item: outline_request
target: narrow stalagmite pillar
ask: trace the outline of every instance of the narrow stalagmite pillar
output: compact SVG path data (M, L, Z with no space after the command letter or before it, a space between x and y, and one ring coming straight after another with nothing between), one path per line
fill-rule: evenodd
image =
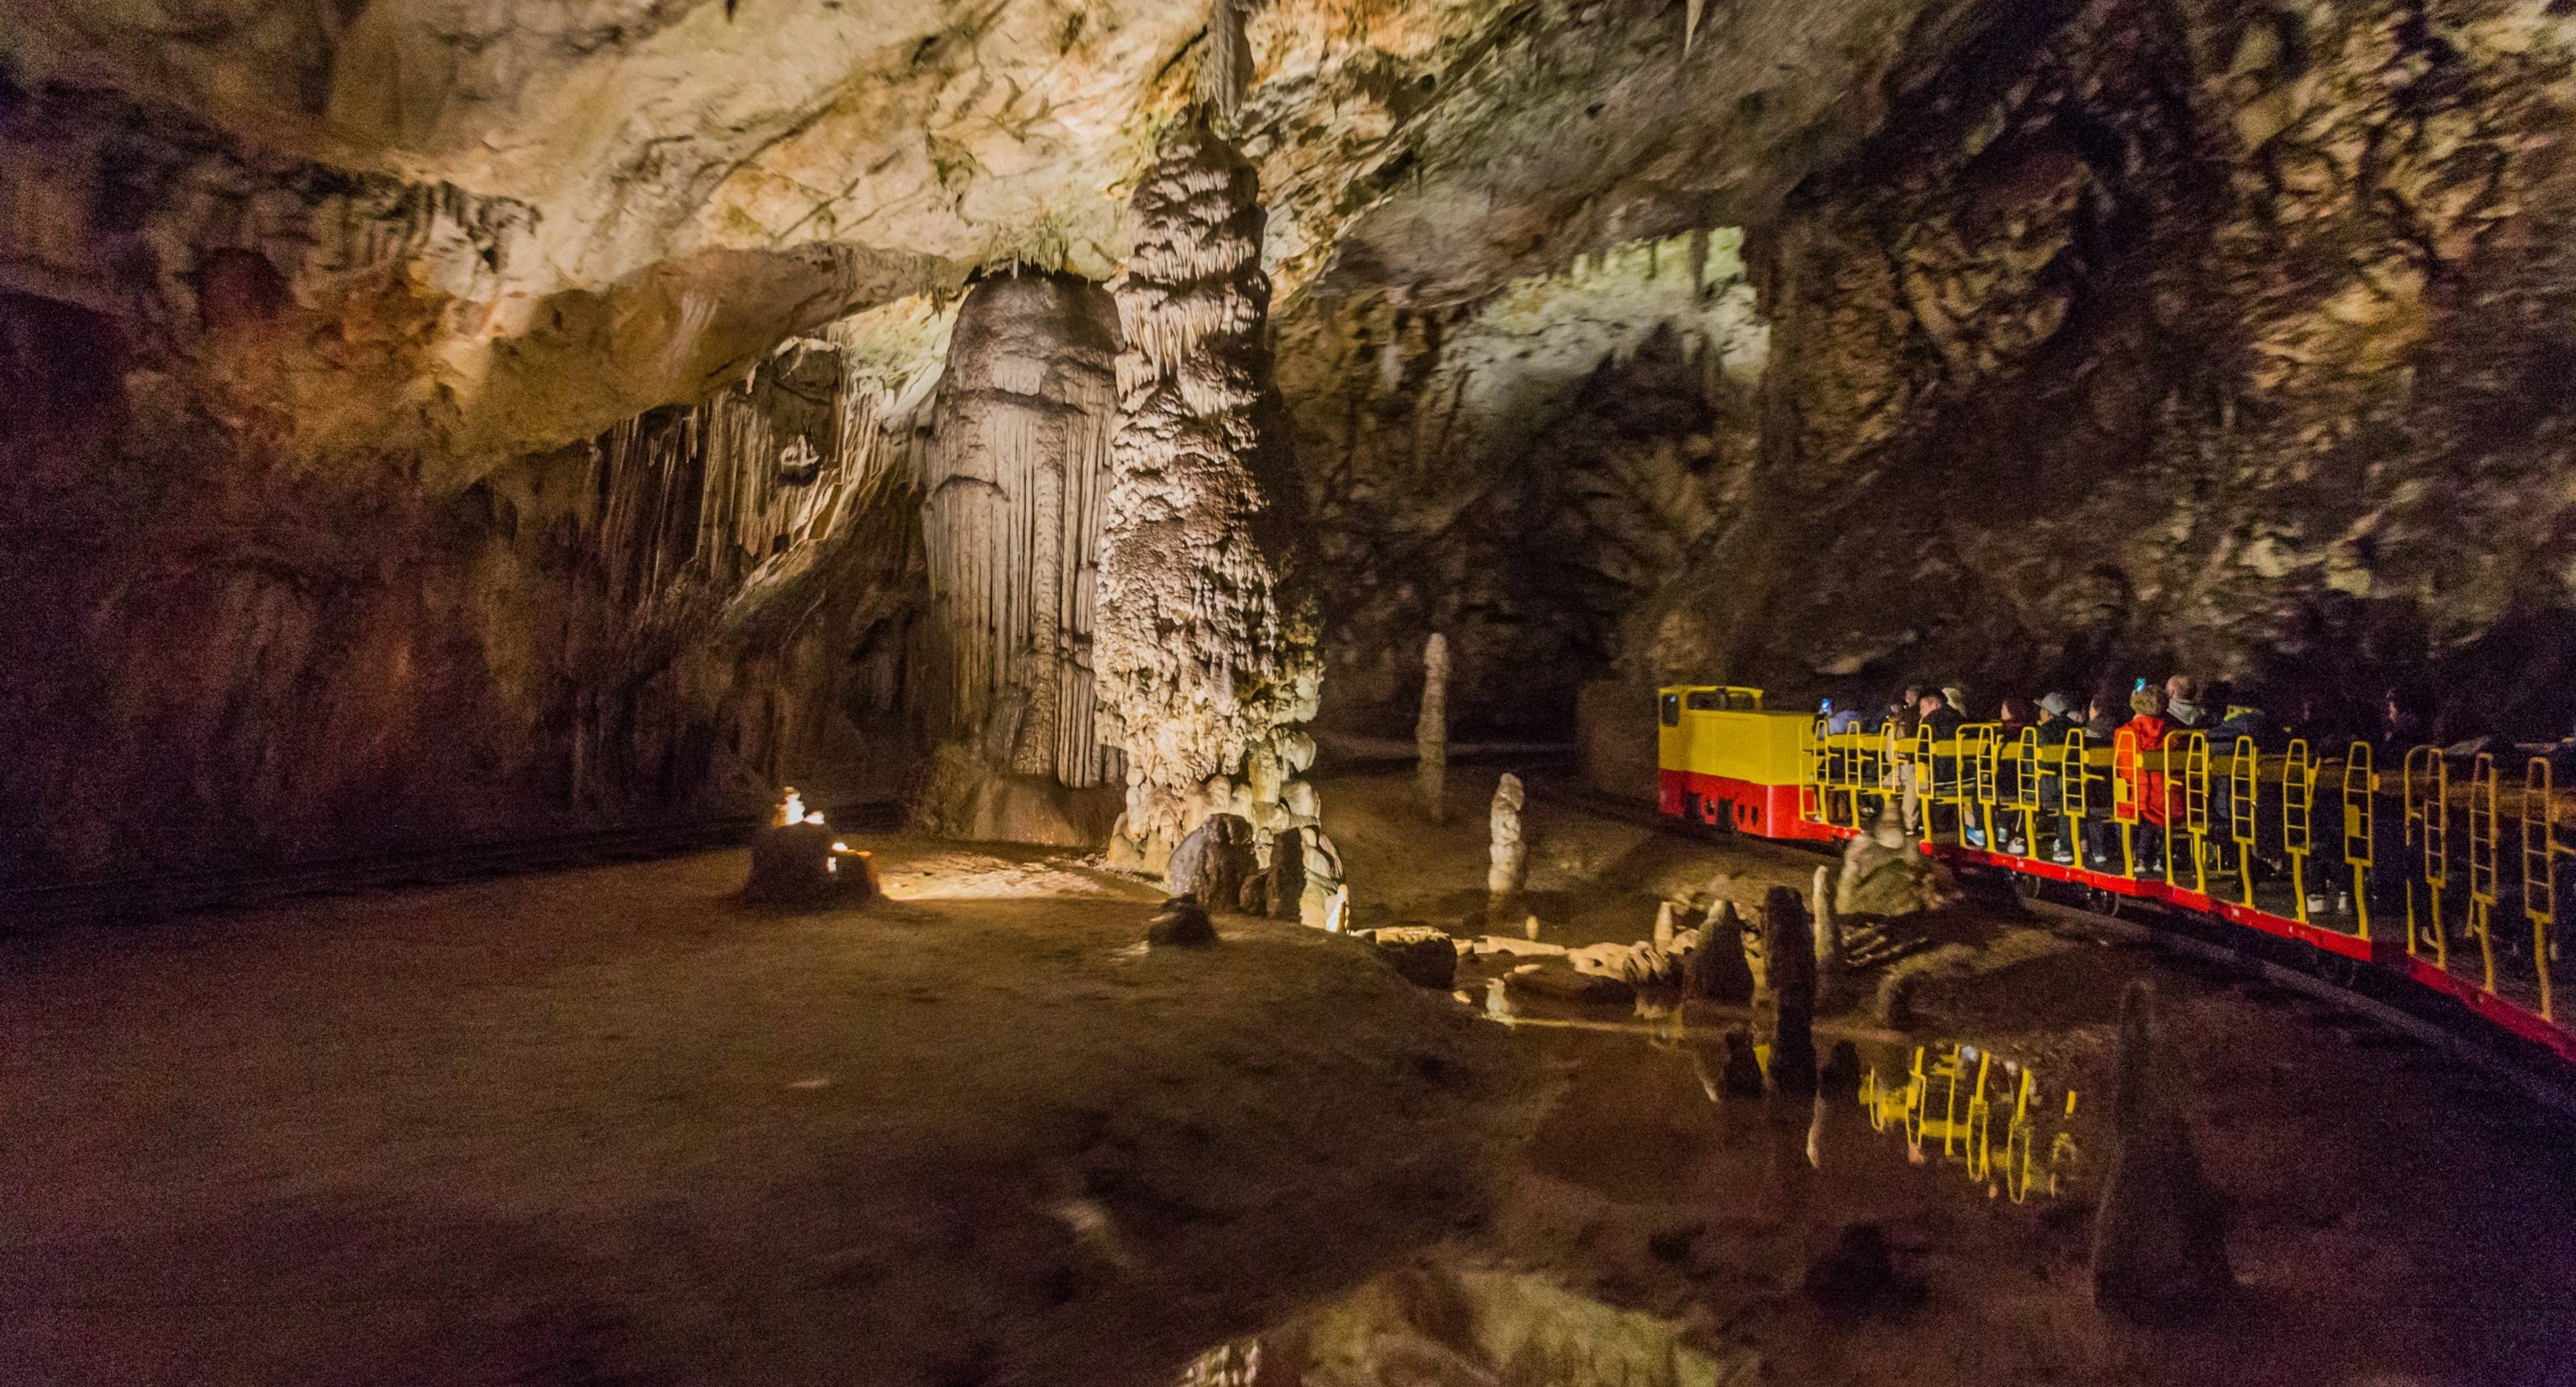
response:
M1515 774L1502 774L1490 806L1489 890L1489 920L1507 919L1515 910L1525 873L1526 847L1522 817L1524 794L1522 782Z
M1296 728L1314 714L1321 675L1310 607L1279 596L1285 558L1258 468L1285 441L1264 435L1262 402L1271 369L1263 339L1270 287L1259 261L1265 219L1252 166L1196 116L1168 135L1129 203L1130 261L1114 290L1125 345L1116 362L1121 409L1102 533L1097 618L1097 665L1106 721L1127 759L1127 802L1110 850L1112 865L1156 872L1185 833L1212 812L1242 814L1263 839L1314 820L1313 790L1295 779L1312 760L1313 742Z
M1757 1018L1765 1023L1771 1046L1770 1076L1774 1089L1785 1094L1807 1095L1817 1091L1818 1065L1812 1037L1816 979L1812 924L1796 890L1775 886L1768 891L1763 908L1764 953L1768 971L1768 987L1756 1001Z
M2226 1254L2224 1205L2201 1169L2192 1146L2172 1070L2175 1059L2164 1051L2153 985L2140 979L2124 995L2117 1048L2113 1151L2096 1217L2093 1268L2096 1305L2142 1320L2170 1320L2207 1310L2233 1286L2232 1270Z
M1417 795L1424 813L1435 823L1445 821L1445 786L1447 762L1447 697L1450 662L1445 636L1434 632L1427 640L1424 653L1424 683L1417 723Z

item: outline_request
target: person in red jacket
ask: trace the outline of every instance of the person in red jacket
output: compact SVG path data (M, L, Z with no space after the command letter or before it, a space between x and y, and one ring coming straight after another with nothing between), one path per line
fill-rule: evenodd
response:
M2135 843L2136 860L2141 870L2162 862L2162 838L2169 817L2168 776L2159 770L2148 770L2140 776L2139 807L2143 824ZM2166 717L2166 701L2163 692L2141 681L2129 698L2133 716L2120 730L2134 734L2139 753L2159 751L2173 727Z

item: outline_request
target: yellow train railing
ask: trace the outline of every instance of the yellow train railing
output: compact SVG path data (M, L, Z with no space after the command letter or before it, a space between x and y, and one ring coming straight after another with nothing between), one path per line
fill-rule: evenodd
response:
M1798 799L1798 812L1802 821L1813 824L1829 822L1829 809L1826 802L1831 782L1829 760L1832 746L1828 720L1820 717L1805 727L1800 737L1798 751L1802 771Z
M2519 804L2522 826L2522 903L2532 931L2539 1011L2544 1020L2555 1020L2551 970L2556 954L2555 936L2556 859L2571 850L2559 842L2555 824L2555 801L2552 768L2546 756L2534 756L2528 760Z
M2141 749L2138 734L2123 727L2115 733L2111 771L2112 821L2118 825L2123 877L2136 878L2135 830L2141 816L2142 780Z
M2093 816L2091 787L2093 783L2088 763L2088 736L2080 727L2067 732L2059 771L2060 803L2067 835L2075 841L2066 845L2080 864L2089 865L2085 841L2085 830Z
M2374 861L2375 802L2373 798L2376 782L2372 748L2367 742L2353 741L2348 748L2342 782L2344 855L2353 875L2351 889L2359 938L2370 940L2369 877Z
M2317 771L2305 739L2292 739L2285 754L2282 771L2284 850L2291 869L2292 902L2297 921L2309 922L2306 885L2306 860L2312 849L2312 810Z
M2496 990L2496 963L2492 935L2493 912L2500 900L2499 877L2499 772L2491 753L2479 753L2472 761L2468 806L2468 856L2470 903L2470 931L2480 944L2484 990L2491 994Z
M1952 837L1936 820L1944 807L1958 815L1956 838L2001 853L2043 858L2042 835L2065 828L2069 848L2090 866L2094 847L2110 848L2100 824L2118 827L2117 864L2097 868L2136 880L2153 874L2160 860L2174 889L2227 898L2376 944L2396 914L2402 890L2406 950L2453 980L2421 976L2463 994L2477 990L2541 1021L2556 1023L2557 877L2576 832L2563 833L2551 759L2527 756L2509 819L2498 754L2471 756L2465 786L2453 787L2449 763L2437 747L2406 747L2392 784L2381 779L2371 743L2351 741L2340 756L2321 759L2303 739L2266 758L2248 737L2221 751L2200 731L2182 728L2153 750L2125 729L2104 749L2079 730L2053 744L2029 727L2006 739L1994 724L1966 724L1944 742L1926 728L1900 739L1892 732L1836 735L1811 726L1802 771L1808 820L1864 827L1872 797L1904 792L1916 799L1923 843L1946 847ZM2279 841L2291 902L2286 908L2256 903L2255 878L2263 874L2268 789L2279 795ZM1987 1092L1964 1067L1934 1076L1962 1103L2020 1101ZM1948 1155L1957 1156L1969 1130L1963 1112L1932 1111L1926 1121L1952 1136ZM2007 1136L2004 1164L2015 1183L2036 1170L2038 1157ZM2383 792L2402 819L2383 852L2378 836ZM2478 944L2475 966L2449 958L2455 929ZM2164 851L2153 854L2139 837L2141 823L2162 823ZM2466 915L2449 895L2450 873L2464 864ZM2459 857L2450 853L2454 815L2466 814L2466 835ZM2528 929L2498 931L2500 913L2518 909ZM2318 827L2321 788L2340 821ZM2350 892L2328 912L2318 900Z
M2236 846L2242 903L2249 907L2254 905L2254 864L2258 833L2260 770L2259 754L2252 737L2240 735L2231 754L2229 777L2231 792L2229 810L2229 836Z
M2167 753L2169 800L2178 799L2182 814L2177 825L2170 801L2167 814L2166 881L2179 883L2172 859L2174 840L2179 836L2187 836L2195 893L2207 894L2207 838L2210 814L2210 754L2206 734L2196 730L2187 730L2180 734L2182 768L2178 793L2171 770L2172 753ZM2176 739L2168 736L2166 747L2173 747Z
M2012 803L2022 822L2022 841L2026 856L2038 856L2040 839L2039 828L2041 757L2039 736L2036 728L2026 726L2021 731L2017 744L2018 759Z

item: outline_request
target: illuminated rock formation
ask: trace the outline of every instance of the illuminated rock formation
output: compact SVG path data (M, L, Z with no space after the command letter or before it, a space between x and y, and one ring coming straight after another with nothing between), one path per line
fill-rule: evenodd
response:
M1261 413L1269 366L1263 338L1270 284L1259 263L1264 213L1252 167L1201 122L1176 127L1130 203L1130 266L1116 289L1124 347L1117 361L1121 416L1101 549L1097 660L1104 710L1127 757L1127 805L1113 845L1113 862L1158 871L1180 839L1212 812L1242 813L1264 837L1313 817L1311 789L1293 783L1312 758L1312 743L1295 727L1314 713L1321 675L1310 617L1283 605L1279 590L1282 546L1260 471L1275 437L1266 437Z
M1449 658L1445 637L1436 631L1428 638L1424 651L1424 681L1416 730L1417 758L1417 798L1426 815L1435 823L1445 819L1445 785L1447 762L1447 702Z
M933 439L921 478L936 665L944 670L950 731L995 772L1052 778L1071 788L1099 783L1103 770L1091 661L1096 558L1116 407L1114 306L1101 288L1070 275L1029 273L990 276L973 285L958 312L937 399Z

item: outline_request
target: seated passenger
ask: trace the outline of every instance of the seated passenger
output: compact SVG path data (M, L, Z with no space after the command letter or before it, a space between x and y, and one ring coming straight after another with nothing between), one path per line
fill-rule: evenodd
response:
M2258 707L2246 702L2234 702L2225 706L2223 719L2210 728L2207 733L2213 755L2226 755L2233 749L2239 738L2251 738L2258 752L2274 753L2279 751L2287 744L2282 729Z
M2090 738L2107 745L2128 717L2126 699L2107 683L2096 688L2088 704L2084 728Z
M2169 677L2165 684L2166 719L2172 728L2187 729L2203 727L2207 720L2206 713L2199 703L2203 693L2203 685L2197 678L2183 674L2176 674Z

